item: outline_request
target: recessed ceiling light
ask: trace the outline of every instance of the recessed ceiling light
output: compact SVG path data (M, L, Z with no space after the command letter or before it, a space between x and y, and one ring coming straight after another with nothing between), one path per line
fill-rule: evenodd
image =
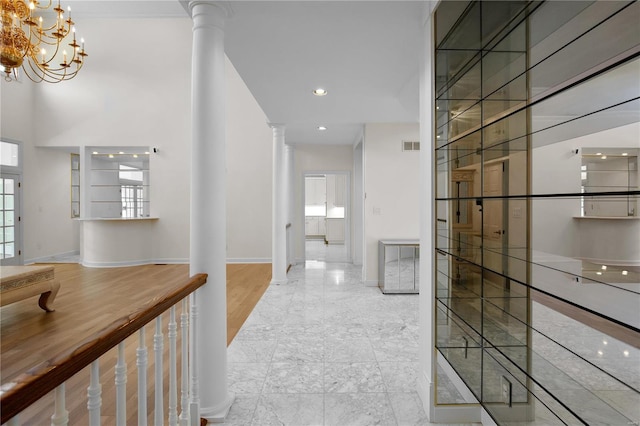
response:
M97 151L93 151L93 155L98 155L98 152Z
M623 273L621 274L625 276L628 275L628 271L626 270L624 270L620 273Z
M602 275L602 273L603 272L599 271L595 273L598 275Z
M121 155L125 153L123 151L119 151L119 155L120 153Z
M114 155L113 154L109 154L108 157L110 158L114 158Z
M605 160L603 159L607 159L607 156L606 155L602 155L601 158L601 159Z
M151 153L149 151L145 151L145 154L148 155Z
M133 154L133 158L138 158L138 155L137 154Z
M601 154L603 153L599 152L595 154L598 156L603 155Z
M623 151L622 156L628 156L628 153L624 152Z
M327 127L323 126L318 126L318 130L322 131L327 130Z
M606 265L602 265L601 268L603 270L607 270L607 266Z
M313 90L313 94L317 96L324 96L328 93L326 89L321 88L317 88Z

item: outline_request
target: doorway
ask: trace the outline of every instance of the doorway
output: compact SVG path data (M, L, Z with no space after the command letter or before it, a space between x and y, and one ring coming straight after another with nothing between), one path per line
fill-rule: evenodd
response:
M304 217L305 221L304 234L305 260L310 261L323 261L346 262L350 259L349 204L350 197L348 172L320 172L316 173L305 173L304 178Z
M0 265L23 265L22 250L21 195L22 159L22 145L18 142L4 140L0 142L0 165L2 169L0 176Z
M508 193L506 175L507 161L499 161L484 165L483 192L484 199L483 208L483 220L482 229L484 250L483 251L483 266L500 274L505 274L507 267L506 244L507 232L506 211L507 203L503 196Z
M22 265L21 234L20 223L21 219L20 214L20 175L1 173L0 179L0 265L4 266L11 265Z

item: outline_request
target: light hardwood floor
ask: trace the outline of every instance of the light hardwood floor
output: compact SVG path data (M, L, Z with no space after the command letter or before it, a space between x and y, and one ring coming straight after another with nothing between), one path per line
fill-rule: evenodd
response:
M55 302L56 312L46 313L37 306L37 296L0 308L0 332L1 382L5 383L20 373L78 343L100 330L114 320L135 310L188 276L188 265L149 265L137 267L101 269L82 267L76 264L55 264L55 275L62 285ZM227 289L228 343L230 343L266 289L271 279L271 264L229 264L227 268ZM89 372L87 368L67 383L67 406L70 416L70 424L87 425L86 408L86 390ZM101 379L103 395L103 424L115 424L115 409L114 370L116 353L115 349L101 357ZM137 371L134 358L139 338L135 335L127 340L126 348L128 368L127 402L128 424L137 424ZM47 395L35 406L21 414L21 422L34 425L47 424L52 413L52 395ZM154 323L145 327L149 363L147 376L152 377L154 367L153 352ZM148 407L149 421L153 420L153 380L148 381ZM169 345L166 330L169 315L163 315L165 348ZM168 356L165 350L164 369L168 378ZM168 388L168 379L164 378L164 387Z

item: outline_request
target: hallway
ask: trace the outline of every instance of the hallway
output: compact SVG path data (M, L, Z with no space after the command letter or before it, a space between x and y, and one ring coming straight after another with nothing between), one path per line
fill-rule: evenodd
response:
M360 267L347 264L315 262L294 266L288 274L289 283L279 286L270 286L229 347L229 389L237 396L225 425L365 425L428 424L415 389L418 354L418 295L385 296L376 288L362 286Z
M305 259L308 261L317 261L340 262L348 261L348 254L345 244L327 244L321 239L305 239Z

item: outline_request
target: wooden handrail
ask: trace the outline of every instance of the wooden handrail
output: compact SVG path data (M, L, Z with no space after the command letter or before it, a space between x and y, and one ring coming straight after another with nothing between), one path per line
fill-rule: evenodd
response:
M86 339L74 348L65 351L52 358L37 365L8 383L2 385L0 389L0 406L1 416L0 425L5 423L77 373L124 340L206 283L208 274L197 274L189 278L185 284L152 299L139 309L128 315L120 318L98 332Z

